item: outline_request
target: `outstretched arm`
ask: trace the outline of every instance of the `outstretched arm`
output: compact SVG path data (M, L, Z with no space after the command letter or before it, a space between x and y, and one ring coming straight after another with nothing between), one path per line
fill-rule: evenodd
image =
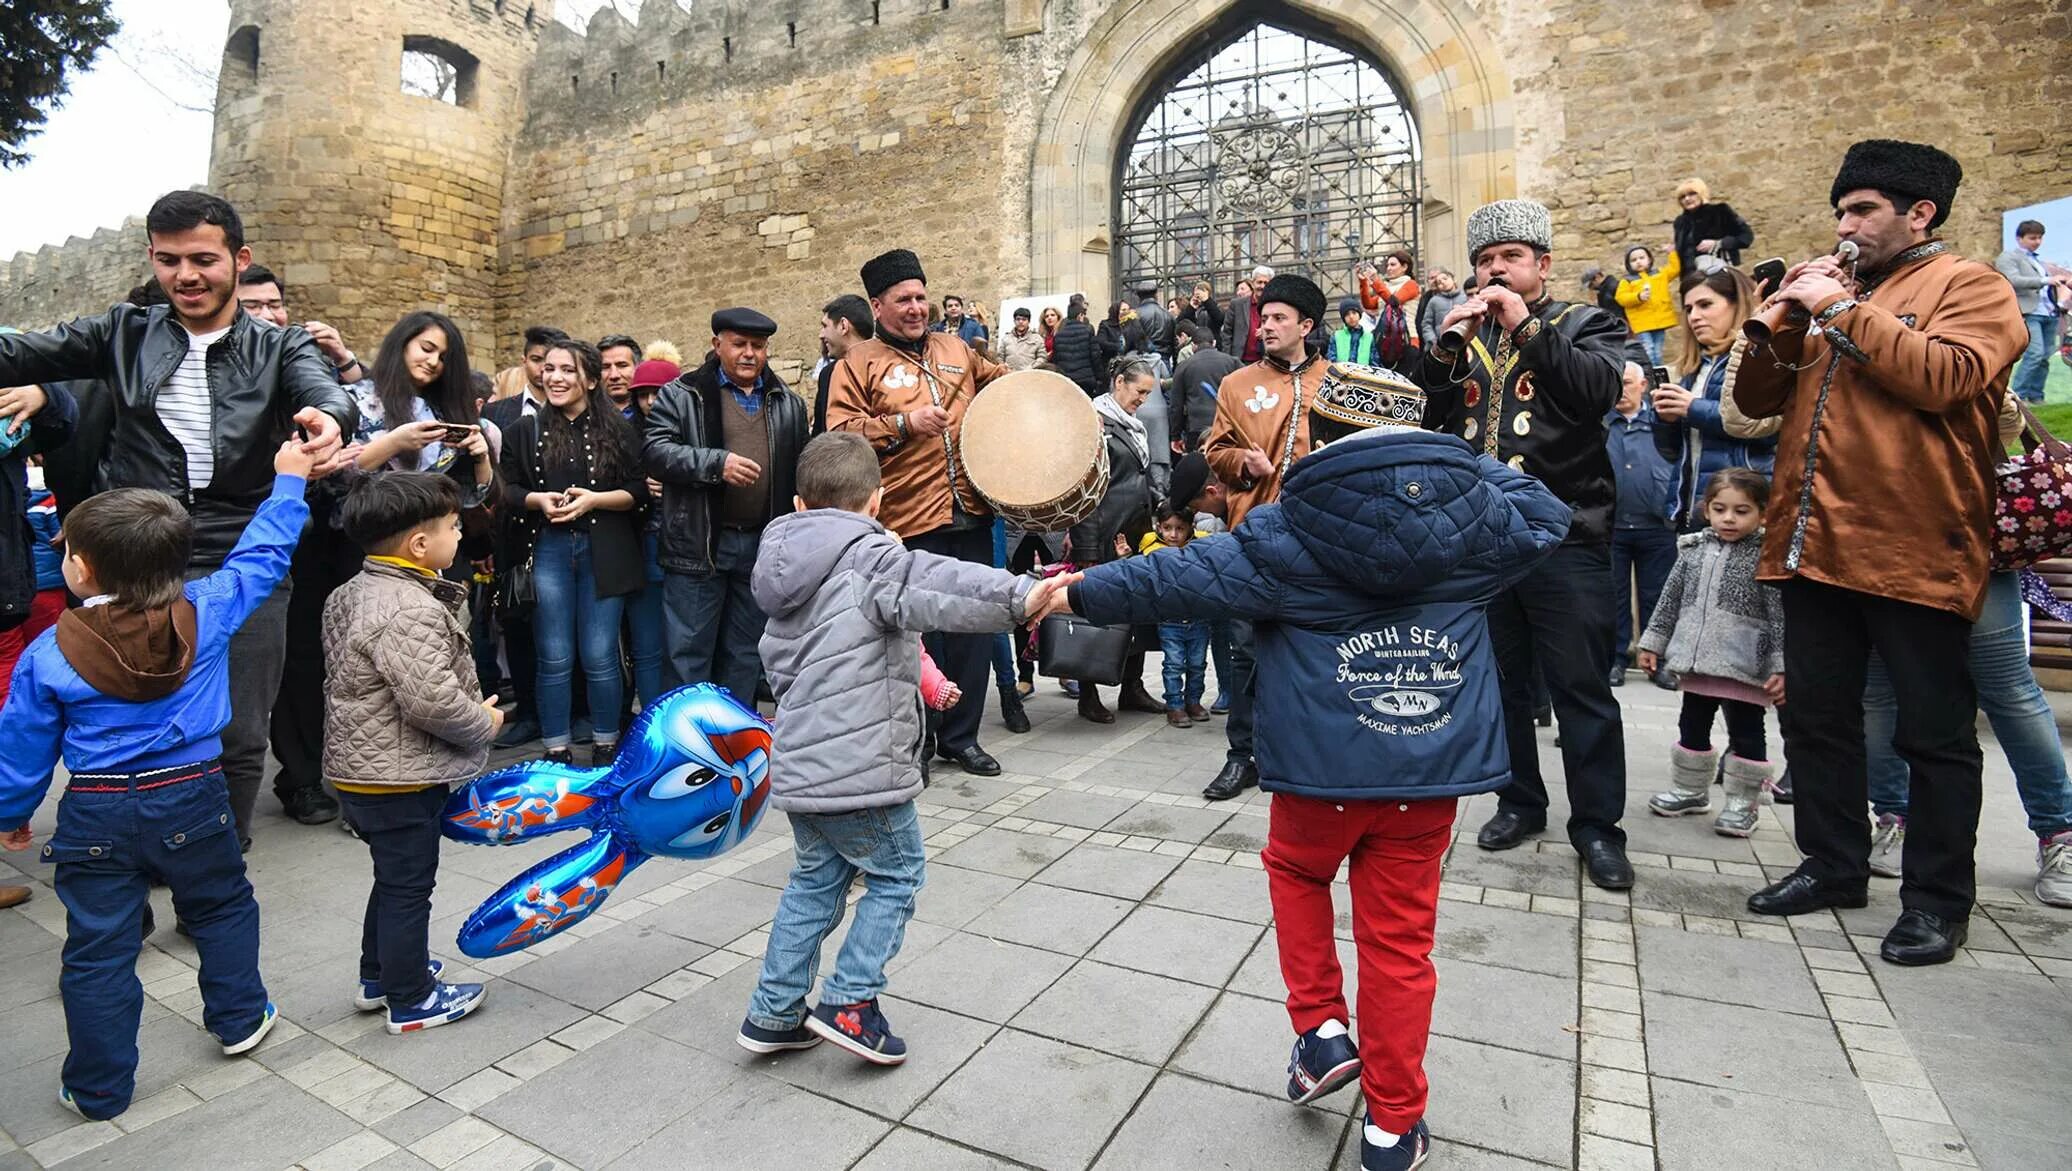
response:
M1279 616L1281 605L1280 589L1257 570L1237 538L1225 536L1192 541L1186 547L1109 563L1087 570L1084 579L1067 591L1071 609L1091 621L1105 625L1145 623L1184 618L1262 620Z

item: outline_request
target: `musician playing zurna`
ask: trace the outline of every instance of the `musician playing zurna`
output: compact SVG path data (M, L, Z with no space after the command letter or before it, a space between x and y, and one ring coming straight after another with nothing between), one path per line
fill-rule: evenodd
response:
M880 520L914 549L988 565L992 563L992 513L982 497L960 477L955 455L966 410L981 388L1010 371L973 351L956 333L928 331L928 297L924 271L915 253L897 248L866 261L860 273L876 322L876 337L854 345L834 367L829 386L827 429L854 432L868 441L879 456L884 494ZM991 635L940 633L927 635L923 642L942 671L962 689L963 698L945 713L930 713L931 731L941 757L978 776L999 775L1001 765L978 745L977 735L984 710L992 643Z
M1548 799L1534 736L1534 668L1544 677L1558 717L1571 812L1566 830L1595 883L1610 890L1630 887L1633 877L1624 853L1625 760L1621 712L1608 683L1615 624L1609 546L1616 491L1603 420L1619 397L1625 354L1626 324L1595 306L1559 302L1548 294L1553 224L1545 206L1525 199L1484 205L1469 217L1465 231L1478 291L1447 314L1417 376L1427 393L1426 427L1460 436L1476 450L1539 478L1575 512L1565 543L1494 600L1488 615L1501 673L1513 778L1477 839L1484 850L1510 849L1545 828Z

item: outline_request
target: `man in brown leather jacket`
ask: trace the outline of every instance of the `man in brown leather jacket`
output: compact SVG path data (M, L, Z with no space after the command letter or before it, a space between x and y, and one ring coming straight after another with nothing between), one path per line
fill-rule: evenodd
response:
M1900 717L1896 746L1912 771L1911 812L1901 888L1903 913L1882 944L1882 958L1896 964L1946 963L1963 942L1974 893L1973 850L1980 805L1981 755L1975 731L1976 697L1967 662L1968 639L1985 593L1999 449L1994 418L2026 336L2011 288L1991 267L1960 258L1932 234L1945 220L1962 174L1958 161L1932 146L1874 139L1851 146L1831 189L1839 236L1860 249L1853 275L1828 257L1797 265L1771 302L1790 302L1798 316L1779 325L1767 347L1752 348L1738 371L1732 394L1744 414L1783 416L1759 579L1780 583L1786 609L1785 657L1791 712L1785 745L1797 776L1796 833L1805 860L1793 874L1750 897L1752 911L1781 915L1866 904L1869 855L1862 697L1869 655L1880 655L1897 693Z

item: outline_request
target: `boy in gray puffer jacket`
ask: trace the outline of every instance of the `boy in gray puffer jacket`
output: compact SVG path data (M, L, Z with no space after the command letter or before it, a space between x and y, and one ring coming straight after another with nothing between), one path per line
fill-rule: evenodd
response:
M788 814L795 840L795 864L775 916L758 984L736 1041L756 1054L810 1048L824 1038L877 1065L900 1065L907 1050L876 1007L886 965L897 953L924 877L924 850L913 801L923 787L923 717L919 632L991 633L1046 616L1077 574L1036 582L987 567L908 550L875 519L882 499L877 455L858 434L832 431L809 442L797 464L798 512L776 518L766 528L752 579L754 598L769 618L759 648L777 703L771 775L772 803ZM817 1008L805 1010L823 941L843 916L848 886L862 872L867 888Z

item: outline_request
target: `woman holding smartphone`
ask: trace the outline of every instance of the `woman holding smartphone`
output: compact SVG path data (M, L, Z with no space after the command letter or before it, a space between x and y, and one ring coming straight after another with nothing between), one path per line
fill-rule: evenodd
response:
M419 310L404 317L385 336L369 378L355 387L360 419L354 438L356 466L362 471L399 470L442 472L459 481L464 509L482 506L490 496L496 471L495 460L480 425L464 339L455 324L443 314Z
M571 679L576 659L582 662L595 737L591 765L609 765L616 753L623 688L618 644L624 603L646 586L639 511L648 501L635 427L606 401L599 410L597 389L603 366L597 350L586 342L565 339L548 349L541 371L547 407L521 421L504 436L500 461L506 506L520 519L517 529L531 566L535 597L533 627L539 662L537 699L547 760L571 762Z

